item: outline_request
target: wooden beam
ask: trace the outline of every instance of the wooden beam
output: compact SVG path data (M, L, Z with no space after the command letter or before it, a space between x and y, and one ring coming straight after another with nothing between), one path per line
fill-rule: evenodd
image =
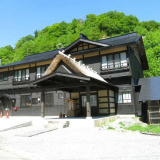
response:
M72 84L56 85L54 87L52 84L48 86L45 86L46 90L47 88L58 89L56 90L60 89L64 89L67 88L65 89L69 88L68 89L72 88L85 87L87 84L86 83L84 84L75 83L74 85Z
M107 90L108 99L108 103L109 113L110 115L110 101L109 90Z
M86 101L87 99L86 104L86 115L87 117L91 117L91 112L90 99L90 87L88 84L86 87Z
M41 94L41 116L42 118L45 117L45 90L43 86Z

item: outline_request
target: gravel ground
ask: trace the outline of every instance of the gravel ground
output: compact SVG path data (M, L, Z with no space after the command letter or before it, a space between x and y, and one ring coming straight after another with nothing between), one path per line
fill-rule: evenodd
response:
M26 128L21 128L9 131L4 132L0 132L0 147L7 149L17 154L30 159L31 160L111 160L109 159L116 160L133 160L131 159L138 160L160 160L160 137L158 136L143 135L143 134L136 132L127 131L125 132L108 130L96 128L83 128L79 129L69 128L60 129L49 132L32 137L24 137L14 136L26 132L31 131L34 127L24 127Z

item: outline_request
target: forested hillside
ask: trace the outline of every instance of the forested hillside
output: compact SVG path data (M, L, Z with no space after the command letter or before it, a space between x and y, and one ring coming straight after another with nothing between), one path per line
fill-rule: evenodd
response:
M156 76L160 76L160 23L155 21L150 21L140 22L138 18L134 16L130 15L126 15L121 12L112 11L97 16L93 14L87 15L85 20L79 19L73 19L71 23L67 23L63 21L64 22L54 24L43 29L44 30L38 31L39 30L34 31L33 35L27 35L26 37L22 37L16 44L15 48L13 48L9 45L10 46L0 47L0 56L2 60L2 65L23 59L24 56L43 52L65 47L70 44L79 37L79 33L85 34L89 39L94 40L99 40L103 38L107 38L128 33L132 32L136 32L140 35L143 35L143 38L149 64L150 70L144 72L146 78L147 77Z

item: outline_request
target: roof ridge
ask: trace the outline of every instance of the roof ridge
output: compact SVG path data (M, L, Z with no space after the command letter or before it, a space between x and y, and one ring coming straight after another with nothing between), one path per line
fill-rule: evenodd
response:
M55 51L58 51L65 48L60 48L62 49L57 49L49 51L38 53L25 56L24 59L25 59L32 56L42 54Z
M97 73L97 72L93 70L93 69L88 66L87 67L84 63L82 64L80 60L79 62L75 60L77 59L75 58L71 58L71 57L70 53L69 55L64 54L64 49L63 51L59 51L58 53L71 60L75 63L79 65L80 66L84 67L86 69L91 71L95 73Z
M114 41L115 38L117 38L117 40L124 37L129 38L127 37L132 37L138 34L136 33L138 32L133 32L131 33L130 33L118 36L108 38L99 40L98 41L94 41L89 39L86 40L93 42L97 42L102 44L106 44L104 43L100 42L104 40L109 40ZM53 50L40 53L33 54L25 56L24 59L25 59L32 56L42 54L49 52L62 50L67 48L66 46L65 48L57 49ZM83 40L83 38L79 38L76 40L81 39Z
M74 61L72 62L79 66L80 69L82 74L85 74L83 75L88 76L102 81L106 83L109 83L103 79L98 73L88 66L84 64L83 64L79 61L80 62L76 61L76 58L71 58L71 57L70 53L69 55L66 55L64 49L63 51L59 51L58 53L63 56L69 60ZM88 74L90 75L87 75Z
M133 32L131 33L130 33L118 36L108 38L99 40L96 42L104 41L102 40L107 40L114 41L114 39L117 39L118 40L122 38L125 38L137 36L137 32Z

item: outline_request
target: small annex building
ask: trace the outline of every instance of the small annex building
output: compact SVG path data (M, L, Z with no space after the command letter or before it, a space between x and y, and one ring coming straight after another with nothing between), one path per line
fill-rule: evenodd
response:
M160 77L151 77L149 78L141 78L139 81L138 86L140 90L139 101L140 102L142 103L142 117L145 119L143 120L151 124L158 123L160 123Z

